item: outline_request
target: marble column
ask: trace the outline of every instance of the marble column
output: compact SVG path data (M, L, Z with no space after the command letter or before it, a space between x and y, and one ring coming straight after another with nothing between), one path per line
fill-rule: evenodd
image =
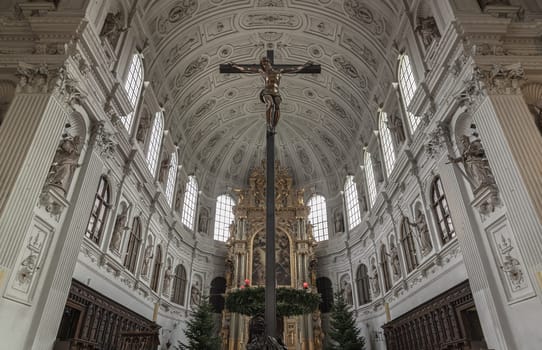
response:
M539 298L542 292L542 280L538 282L536 277L542 270L542 237L541 233L542 215L542 137L534 123L533 118L519 90L515 89L505 93L490 93L473 115L473 119L480 134L484 148L503 201L507 209L507 216L533 285L537 285Z
M45 93L41 91L34 93L17 93L14 98L6 114L0 130L0 207L0 262L0 293L4 290L6 281L21 247L32 217L34 209L43 186L60 139L61 133L68 119L68 111L60 100L51 93Z
M482 238L484 234L476 224L477 220L477 214L471 206L466 207L465 203L469 203L468 188L457 180L463 178L458 167L447 163L447 159L443 157L438 164L438 169L450 211L452 221L462 253L476 307L487 344L490 349L512 350L517 348L513 342L514 338L507 321L501 298L498 291L495 278L489 278L493 275L489 267L492 262L485 252Z
M103 162L99 155L100 151L95 146L91 146L85 156L82 169L72 197L72 204L69 208L66 217L68 218L59 233L58 244L52 252L51 268L47 273L45 285L39 299L29 334L27 336L27 347L37 350L41 349L46 350L51 349L56 337L71 284L72 278L80 249L88 223L103 168Z

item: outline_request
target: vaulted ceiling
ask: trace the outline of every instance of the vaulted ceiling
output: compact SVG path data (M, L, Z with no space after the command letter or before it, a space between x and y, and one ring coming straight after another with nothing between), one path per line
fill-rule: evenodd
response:
M182 163L188 173L196 171L203 190L210 194L222 191L228 186L237 187L246 186L249 170L265 157L265 107L257 97L263 85L260 75L219 74L219 64L230 62L243 63L257 63L267 49L274 49L276 64L301 64L310 60L322 66L322 74L286 75L281 81L281 119L277 129L276 150L281 164L291 167L296 185L313 186L323 193L337 193L347 172L351 172L359 165L360 151L375 127L377 100L383 96L392 78L395 63L390 53L400 5L399 1L343 0L185 0L178 1L148 0L144 15L150 45L145 54L146 66L159 99L166 109L166 124L179 146Z

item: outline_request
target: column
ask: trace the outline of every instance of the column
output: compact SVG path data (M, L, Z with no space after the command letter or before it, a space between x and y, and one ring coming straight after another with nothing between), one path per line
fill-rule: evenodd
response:
M99 155L100 151L91 146L86 155L75 190L72 196L74 204L70 206L66 214L67 220L64 224L59 234L57 246L51 252L52 259L44 287L37 304L36 313L32 321L31 327L27 340L27 348L49 350L53 347L61 320L64 308L71 284L72 278L80 249L88 223L99 181L102 174L103 162Z
M476 214L471 206L466 207L465 203L469 203L468 190L464 184L460 185L457 181L463 177L457 167L446 163L446 158L442 158L437 165L448 203L453 224L462 253L470 284L484 334L489 348L502 350L509 349L517 349L513 342L513 336L507 323L497 285L489 267L491 262L485 252L482 240L484 232L479 230L478 226L470 224L477 222Z
M44 76L37 69L30 72L33 76L25 77L26 81L21 82L17 88L15 96L4 118L0 132L0 186L0 244L0 293L4 290L6 281L12 268L24 238L32 216L33 209L36 204L48 172L63 129L68 117L68 112L58 96L53 96L53 92L47 89L47 82L37 82L38 78L48 80L50 76ZM27 81L34 81L31 86ZM53 71L46 74L53 75Z
M542 237L541 233L542 215L542 151L542 138L518 86L522 75L512 78L508 77L513 73L510 69L502 68L509 74L507 78L498 76L485 80L487 96L480 104L473 116L474 121L480 133L483 145L502 199L507 209L507 216L527 269L529 278L538 288L538 294L541 298L542 288L542 280L537 280L536 276L542 272Z

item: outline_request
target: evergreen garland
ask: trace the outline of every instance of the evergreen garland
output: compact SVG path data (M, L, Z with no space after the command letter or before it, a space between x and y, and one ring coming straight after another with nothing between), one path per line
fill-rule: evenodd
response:
M219 338L214 335L215 322L214 322L212 314L212 306L208 301L207 297L202 297L200 303L196 306L196 310L192 312L192 318L188 321L185 333L188 340L188 344L185 344L179 341L179 350L220 350L221 342Z
M277 316L281 317L286 316L295 316L305 314L309 314L315 311L318 307L321 300L320 295L309 291L289 288L277 288L276 292L277 304ZM237 290L230 292L226 295L225 306L230 312L238 313L253 317L257 315L263 315L265 310L265 287L245 287L247 288Z
M332 308L330 318L331 316L329 335L332 345L329 345L326 350L365 350L365 338L360 335L360 330L356 327L356 323L349 305L345 301L342 291L335 294L335 301Z

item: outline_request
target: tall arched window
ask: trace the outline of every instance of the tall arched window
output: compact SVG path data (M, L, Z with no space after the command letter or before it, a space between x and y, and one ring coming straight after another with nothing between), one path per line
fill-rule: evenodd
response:
M417 88L417 84L415 79L410 61L408 55L404 54L400 58L398 73L398 77L401 94L406 112L408 116L408 119L410 126L411 133L414 133L420 122L420 118L416 116L407 110L412 100Z
M401 228L401 239L404 253L406 261L407 270L410 272L415 269L418 265L418 261L416 251L414 239L412 228L408 219L409 218L404 217L402 221Z
M358 193L356 184L354 181L354 176L350 175L346 178L344 189L345 204L348 221L349 230L360 224L361 220L359 201Z
M137 106L137 104L143 83L143 64L141 58L139 54L133 54L132 59L127 76L124 87L127 93L129 101L134 109L134 111ZM127 115L121 118L121 120L126 129L130 132L133 122L134 112L132 112Z
M150 287L156 292L158 291L162 262L162 251L161 247L157 244L156 251L154 258L154 264Z
M231 196L227 195L221 195L217 197L215 216L214 229L214 240L224 241L224 242L228 240L230 233L230 226L234 220L233 207L235 204L235 202Z
M309 206L310 210L308 218L309 222L313 225L313 234L316 241L322 241L328 239L328 228L327 217L326 202L325 198L321 195L314 195L308 200L307 206Z
M321 302L319 308L322 313L326 313L330 312L333 304L333 290L332 283L330 279L326 277L319 277L316 281L317 292L321 295Z
M186 288L187 281L185 268L181 265L178 265L175 270L175 274L173 278L173 293L171 299L171 301L175 303L180 305L184 305L185 300Z
M99 182L98 189L95 196L93 208L90 217L85 234L86 237L98 244L103 232L106 219L111 206L110 201L111 197L110 192L110 187L108 182L104 176L102 176Z
M357 287L359 305L363 305L371 302L370 287L370 283L367 266L362 264L358 267L356 275Z
M387 122L388 122L386 112L380 112L379 128L380 140L383 153L387 176L390 176L394 166L396 160L395 155L395 151L390 131Z
M377 194L376 185L372 160L370 152L366 151L364 161L364 167L367 186L369 199L369 206L371 207L375 204Z
M171 155L171 157L170 168L169 168L165 194L168 203L171 207L173 204L173 200L176 181L177 175L178 162L177 157L177 153L175 150Z
M163 116L162 112L156 112L152 127L149 145L147 153L147 165L150 171L153 176L155 175L162 141L163 129Z
M219 313L223 312L225 299L224 298L224 294L226 291L226 279L222 277L217 277L212 280L210 288L209 301L212 306L214 313Z
M386 292L391 289L392 284L391 281L391 277L389 267L389 255L387 252L386 246L382 244L380 253L381 255L381 266L383 277L384 287Z
M440 177L437 176L434 180L432 184L431 192L432 204L433 212L438 223L437 228L440 235L443 243L446 243L453 239L456 235L452 222L446 198Z
M183 209L182 214L182 222L188 229L192 230L194 225L197 201L198 191L198 185L195 176L189 176L184 195Z
M133 221L132 227L128 243L127 250L124 262L124 266L133 273L135 272L136 265L142 238L141 237L141 223L140 218L136 217Z

